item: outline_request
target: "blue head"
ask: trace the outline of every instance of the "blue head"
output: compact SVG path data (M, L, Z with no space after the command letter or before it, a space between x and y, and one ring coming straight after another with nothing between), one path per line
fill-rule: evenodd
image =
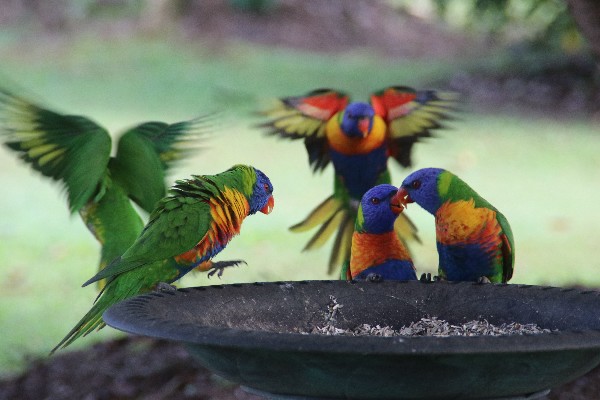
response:
M447 171L437 168L425 168L416 171L407 176L404 180L398 192L398 196L403 204L415 202L431 214L435 214L443 202L439 192L440 177Z
M252 194L249 200L250 210L250 214L253 214L259 211L265 214L269 214L272 210L274 206L274 199L272 195L273 187L268 177L261 171L255 168L256 177L256 181L253 187Z
M373 118L375 114L374 110L370 104L361 102L356 102L348 105L345 109L341 116L340 128L348 137L356 137L365 138L370 132L373 125Z
M396 218L403 208L400 203L393 201L398 190L396 187L388 184L382 184L369 189L362 198L356 222L356 231L378 234L392 231L394 224Z

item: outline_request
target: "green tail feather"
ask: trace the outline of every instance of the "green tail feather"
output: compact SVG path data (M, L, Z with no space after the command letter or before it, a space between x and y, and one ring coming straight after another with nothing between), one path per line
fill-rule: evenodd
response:
M50 355L59 349L66 347L79 338L87 335L96 330L102 329L105 325L102 319L102 315L110 306L135 295L141 292L142 285L128 280L127 285L122 285L118 278L109 282L99 294L95 304L66 336L51 350Z
M354 226L356 217L356 213L346 211L344 214L342 222L340 223L338 232L330 256L328 268L328 274L333 274L336 268L350 260L352 237L354 230Z
M394 224L394 229L406 247L407 242L414 241L421 244L422 242L417 232L417 228L411 220L404 214L400 214L396 220Z
M328 221L343 207L343 203L332 195L321 203L301 222L292 226L289 229L294 232L303 232L311 229Z

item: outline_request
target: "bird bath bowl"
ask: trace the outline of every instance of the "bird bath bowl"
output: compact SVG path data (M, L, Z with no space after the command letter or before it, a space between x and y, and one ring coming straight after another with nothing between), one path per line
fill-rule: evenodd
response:
M463 399L536 398L546 393L549 388L561 385L588 372L600 363L600 292L524 285L457 283L315 281L223 285L180 289L173 292L151 293L128 299L110 308L103 316L107 324L125 332L188 343L191 352L201 364L227 379L241 384L250 391L274 399ZM459 337L417 337L331 336L300 333L323 323L333 295L341 308L336 316L336 327L353 328L364 323L399 328L425 317L437 317L454 324L483 318L495 325L514 322L535 324L554 332L528 335Z

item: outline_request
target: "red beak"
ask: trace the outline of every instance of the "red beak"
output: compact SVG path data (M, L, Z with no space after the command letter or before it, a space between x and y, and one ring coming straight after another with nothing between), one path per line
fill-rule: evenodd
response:
M410 198L410 196L408 192L405 188L401 187L400 187L395 195L392 197L391 202L393 204L399 204L402 208L406 208L407 204L415 201Z
M259 211L265 214L269 214L273 210L274 204L274 197L272 196L270 196L267 202L263 208Z
M365 118L361 118L358 122L358 126L364 138L369 134L370 125L371 123L370 118L366 117Z

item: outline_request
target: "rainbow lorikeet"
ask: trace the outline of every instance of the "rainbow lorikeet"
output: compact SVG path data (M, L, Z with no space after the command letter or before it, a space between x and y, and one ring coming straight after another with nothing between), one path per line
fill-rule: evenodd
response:
M403 211L403 206L396 197L398 188L388 184L382 184L374 187L366 192L362 199L358 209L352 241L350 262L345 264L342 274L342 279L374 279L372 277L395 280L417 280L414 265L404 244L400 239L394 229L394 223L398 216Z
M104 326L102 314L109 306L132 296L149 291L175 281L201 264L212 264L212 269L220 269L237 264L241 261L225 261L212 263L211 259L226 247L229 241L240 232L242 222L246 217L259 211L266 214L270 213L274 205L273 187L268 177L258 169L244 165L237 165L217 175L194 176L187 180L180 180L169 190L169 194L158 202L142 232L132 245L119 257L86 282L85 286L102 279L107 279L107 283L90 310L52 351L68 345L78 338Z
M303 232L321 225L319 229L306 245L304 250L319 248L338 230L329 261L329 273L349 259L354 223L361 198L372 186L391 182L387 161L391 157L404 167L411 166L411 151L414 144L422 138L431 136L431 131L442 127L441 121L449 118L459 99L455 93L430 90L416 90L406 87L396 86L371 94L370 103L350 102L349 96L341 92L329 89L321 89L313 91L304 96L283 98L263 113L273 119L261 125L271 134L293 139L303 139L308 154L309 162L315 172L323 170L331 160L335 171L333 195L316 207L304 220L290 228L293 232ZM415 226L403 213L397 220L395 228L403 241L414 239L419 241Z
M160 122L146 122L129 129L120 137L116 157L111 157L111 138L106 130L88 118L81 116L61 114L37 105L0 87L0 132L7 147L19 153L21 158L43 175L61 182L68 195L69 210L73 213L78 212L85 224L102 246L99 269L101 269L123 253L135 240L145 225L130 200L134 201L143 209L149 213L166 192L165 173L175 162L190 154L195 150L190 143L207 130L209 117L203 117L188 121L171 124Z
M514 244L512 231L506 217L457 176L446 170L435 168L424 168L411 173L403 182L397 194L397 200L404 204L415 202L435 217L437 247L439 255L438 273L440 278L455 281L506 282L512 278L514 261Z

